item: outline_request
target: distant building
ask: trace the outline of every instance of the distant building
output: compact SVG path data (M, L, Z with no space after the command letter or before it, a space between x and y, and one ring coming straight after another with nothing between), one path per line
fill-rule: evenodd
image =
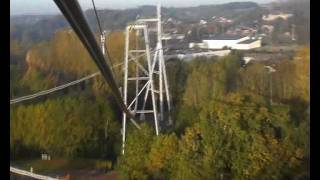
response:
M169 47L173 46L177 48L186 48L184 47L189 45L188 44L184 42L185 35L183 34L163 34L161 40L162 38L162 42L164 46L171 46Z
M246 36L254 34L258 31L257 30L252 28L243 26L241 26L237 27L228 29L229 30L225 33L228 35L242 35Z
M206 25L207 23L208 22L204 20L200 20L199 23L201 25Z
M229 50L219 50L217 51L198 52L178 52L174 54L166 55L165 56L166 61L168 59L175 58L182 59L186 61L189 61L197 57L208 57L206 58L215 57L220 57L228 55L231 51Z
M193 42L189 43L189 48L197 48L204 49L208 49L208 45L205 43L201 41L199 42Z
M185 35L183 34L163 34L161 39L163 40L178 39L180 40L185 38Z
M239 36L235 35L233 36L217 36L212 38L204 39L201 41L206 44L207 44L207 48L210 49L223 49L224 47L228 47L232 48L233 45L237 43L251 38L247 37L249 36Z
M263 15L262 19L265 21L273 21L279 18L286 20L294 15L292 14L278 13L280 14L273 14Z
M217 36L211 38L203 39L201 43L189 43L189 48L195 48L195 47L211 49L219 49L228 48L242 50L247 50L256 48L261 47L261 40L259 39L250 39L250 37L248 36Z
M252 39L248 39L248 40L243 41L235 44L235 45L232 46L232 49L243 50L248 50L257 48L261 47L261 40Z
M233 20L225 18L226 17L220 17L216 18L216 16L214 19L213 17L214 21L225 24L229 24L235 22Z

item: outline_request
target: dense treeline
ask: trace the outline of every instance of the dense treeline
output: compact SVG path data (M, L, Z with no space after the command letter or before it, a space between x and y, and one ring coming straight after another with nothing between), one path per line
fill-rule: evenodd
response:
M19 104L11 106L11 145L12 159L26 158L35 155L37 158L41 152L46 152L50 154L54 157L66 157L70 158L85 157L105 158L106 157L110 160L115 160L120 150L120 124L121 114L116 105L108 86L104 81L102 77L98 76L88 81L84 82L77 85L49 95ZM11 79L10 86L11 98L13 98L48 89L73 80L78 79L94 72L98 71L87 52L73 32L69 30L63 30L57 32L53 38L47 42L38 43L28 50L24 50L17 41L12 41L10 65L11 69ZM112 65L116 65L123 62L124 50L124 32L113 32L108 35L106 44L112 60ZM120 84L122 80L122 65L113 68L118 83ZM130 43L131 47L140 42L135 38L131 38Z
M173 115L175 122L174 127L156 137L153 128L144 123L140 131L129 124L125 156L120 155L121 141L120 126L121 114L115 105L107 86L100 77L52 95L28 102L11 106L10 117L10 147L12 159L38 157L41 152L48 152L52 157L77 158L87 157L94 158L102 158L112 160L122 179L269 179L284 179L288 178L307 179L309 175L309 91L309 47L302 47L295 57L275 64L276 72L270 74L262 63L256 62L241 66L241 53L235 52L222 58L197 58L190 62L174 59L167 61L167 69L174 108ZM15 67L26 62L24 70L17 69L12 72L11 88L15 90L11 97L18 96L52 87L67 81L84 76L97 70L74 33L66 30L57 33L51 41L38 44L28 51L23 51L18 44L12 44L10 63ZM115 64L123 62L124 36L123 32L114 32L107 38L107 45L112 44L108 50ZM122 72L121 68L113 70L121 83ZM130 42L135 45L136 38ZM270 100L272 85L272 104Z
M237 53L218 59L206 59L200 58L187 65L189 74L186 81L175 81L175 87L185 83L185 90L177 106L175 117L176 122L175 129L171 134L163 134L157 137L151 137L154 131L148 126L143 131L131 130L126 147L126 154L119 159L118 169L121 173L123 179L251 179L284 179L288 178L309 179L309 130L310 124L308 111L309 95L309 68L309 47L304 47L297 54L295 59L282 62L276 65L277 72L273 75L274 100L272 105L269 100L269 75L263 64L249 64L244 68L240 66L239 59L241 55Z
M11 107L11 133L10 140L12 148L12 155L17 156L21 155L21 148L32 148L36 153L45 152L56 156L77 157L94 157L96 156L101 158L109 153L114 153L120 150L113 150L111 146L105 147L109 144L119 140L119 124L115 118L115 111L107 102L103 97L90 97L87 93L76 92L66 97L50 99L40 103L29 104L25 106Z
M16 41L12 41L12 56L9 63L12 64L12 80L16 78L16 82L10 84L16 86L25 87L21 93L15 95L15 96L35 92L55 86L59 85L66 82L81 78L85 76L98 71L91 58L73 31L67 29L65 30L57 31L54 36L50 41L39 43L33 46L27 51L22 52L18 47L22 46ZM124 32L116 31L108 35L106 45L112 61L107 63L114 65L119 65L119 63L123 63L124 49ZM109 90L100 76L93 81L93 86L95 93L101 93ZM119 84L122 80L121 75L122 72L121 65L113 68L116 77ZM24 65L22 70L18 72L14 71L16 67L22 65ZM131 46L135 44L136 38L132 38L130 42ZM20 54L18 58L16 58L16 54ZM18 62L17 66L15 66L14 62Z
M16 94L17 94L21 93L18 91L22 88L20 87L19 86L19 81L22 77L26 69L26 64L23 60L23 59L25 56L25 50L18 41L14 40L10 40L10 97L12 97Z
M298 126L292 124L288 114L288 106L279 106L269 109L244 98L238 94L231 93L226 97L224 102L213 101L199 113L199 117L195 118L194 124L185 129L183 135L179 138L174 133L169 135L162 135L158 137L149 137L153 132L147 128L142 131L131 132L126 148L126 154L118 161L119 168L124 179L147 179L151 177L158 179L218 179L222 177L229 179L282 179L288 177L297 177L302 179L307 177L308 168L306 165L309 151L307 142L308 134L306 133L307 121Z

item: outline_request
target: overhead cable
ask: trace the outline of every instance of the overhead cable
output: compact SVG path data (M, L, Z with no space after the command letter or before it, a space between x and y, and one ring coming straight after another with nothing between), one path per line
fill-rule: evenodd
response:
M81 8L77 0L67 0L69 1L61 0L54 0L54 1L74 30L81 41L88 51L91 56L93 61L95 62L99 69L102 75L110 87L113 94L117 103L124 113L126 113L129 117L134 119L134 115L132 114L124 103L120 92L118 88L115 80L113 76L110 68L107 64L104 57L94 36L85 18Z
M100 35L103 35L103 33L100 22L99 16L98 16L94 1L95 0L92 0L93 7L97 21L99 30L100 31Z
M103 35L104 36L105 40L107 40L106 37L106 35L102 29L101 24L101 22L97 11L96 8L94 1L95 0L92 0L93 10L94 10L98 25L98 30L99 28L101 39ZM107 46L102 46L105 48L106 52L107 59L109 60L111 67L113 64L112 59L110 57L109 52ZM115 75L114 71L112 71L113 75Z
M14 104L28 100L30 100L39 97L55 92L69 87L77 84L86 80L91 79L96 76L101 74L99 73L101 72L96 72L94 73L89 75L82 78L65 84L49 89L45 90L29 95L24 96L10 100L10 104ZM127 61L132 61L137 59L145 55L147 53L144 53L140 55L130 59ZM113 68L117 67L123 64L124 63L120 63L113 66L111 67ZM150 53L152 53L157 51L159 50L155 50Z
M10 104L13 104L21 102L27 100L36 98L40 96L46 95L56 91L64 89L68 87L79 83L88 79L90 79L100 74L100 72L97 72L82 78L68 83L63 85L46 90L42 91L39 92L34 94L21 97L11 100L10 99Z

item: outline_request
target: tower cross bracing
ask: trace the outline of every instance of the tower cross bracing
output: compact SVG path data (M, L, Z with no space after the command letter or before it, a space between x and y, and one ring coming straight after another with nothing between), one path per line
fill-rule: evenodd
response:
M159 122L164 123L165 119L165 111L167 111L167 119L166 123L172 124L172 121L170 117L171 106L169 90L163 53L162 41L161 10L160 0L157 6L157 18L147 19L139 19L134 23L126 27L125 34L125 45L124 68L123 97L124 103L128 108L136 117L139 116L140 120L145 120L147 116L149 119L153 119L156 135L158 135L160 130ZM149 30L149 23L156 23L157 29L157 41L156 46L152 52L150 51ZM125 113L123 113L122 128L122 138L123 144L122 149L122 153L124 153L125 142L126 138L126 125L127 117ZM134 35L137 43L137 38L140 34L143 38L143 48L134 47L130 42L131 37ZM133 93L128 91L128 86L129 82L133 86L135 86L135 91L132 97ZM137 59L134 57L138 57L145 54L144 58ZM130 58L136 59L133 61L129 62ZM130 63L135 67L133 71ZM166 103L164 102L164 98L166 98ZM130 82L134 81L134 85ZM146 109L148 103L148 109Z

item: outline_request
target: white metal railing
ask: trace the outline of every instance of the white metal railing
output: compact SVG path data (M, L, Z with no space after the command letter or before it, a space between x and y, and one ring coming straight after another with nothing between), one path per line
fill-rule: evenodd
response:
M10 172L20 175L26 176L42 180L60 180L65 178L59 178L61 179L55 178L54 178L42 175L36 174L32 172L27 171L12 167L11 165L10 168Z

